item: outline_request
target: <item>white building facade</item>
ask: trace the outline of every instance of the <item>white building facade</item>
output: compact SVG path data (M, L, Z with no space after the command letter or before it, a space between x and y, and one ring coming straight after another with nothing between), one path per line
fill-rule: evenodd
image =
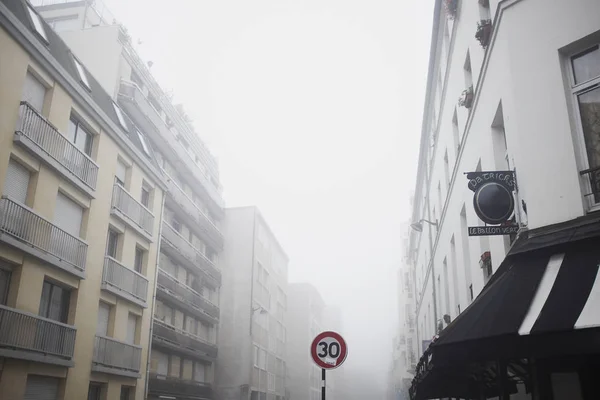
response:
M593 214L598 209L600 182L600 78L600 2L593 0L548 1L538 0L437 1L435 5L433 30L417 179L412 216L415 225L409 237L408 257L412 273L407 274L414 288L416 329L415 351L421 355L431 339L470 305L505 258L513 239L509 236L469 236L468 227L484 225L474 212L473 198L464 172L515 170L517 185L515 218L522 232L560 223ZM491 24L491 30L482 29L481 42L475 37L478 24ZM491 262L479 262L490 254ZM462 95L464 107L456 100Z
M222 256L223 276L220 302L222 314L219 336L219 352L217 362L217 393L220 400L282 400L286 398L286 378L287 364L286 351L287 327L286 322L288 271L288 258L266 221L256 207L227 208L223 228L227 247Z

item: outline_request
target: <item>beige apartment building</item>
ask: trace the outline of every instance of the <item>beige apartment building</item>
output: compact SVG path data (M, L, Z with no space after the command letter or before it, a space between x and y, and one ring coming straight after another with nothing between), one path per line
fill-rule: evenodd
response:
M33 2L40 13L97 79L99 83L132 121L147 135L147 146L153 148L159 167L167 180L168 190L165 200L163 221L160 231L160 249L154 319L151 329L151 363L149 369L147 399L212 399L220 315L219 298L221 275L218 257L225 243L218 224L224 215L217 163L197 134L180 108L175 106L153 77L149 65L139 57L125 28L119 25L101 1L38 0Z
M145 388L161 220L166 184L144 130L129 119L84 65L26 1L19 0L0 0L0 220L0 398L14 400L143 399Z

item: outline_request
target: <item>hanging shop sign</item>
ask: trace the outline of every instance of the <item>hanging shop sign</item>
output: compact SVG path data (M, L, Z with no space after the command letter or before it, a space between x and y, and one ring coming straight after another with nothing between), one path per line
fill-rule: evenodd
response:
M484 226L468 227L468 236L505 235L516 234L519 228L518 224L514 224L515 202L515 176L513 171L481 171L466 173L468 181L468 188L474 192L473 199L474 210L477 215L486 225Z

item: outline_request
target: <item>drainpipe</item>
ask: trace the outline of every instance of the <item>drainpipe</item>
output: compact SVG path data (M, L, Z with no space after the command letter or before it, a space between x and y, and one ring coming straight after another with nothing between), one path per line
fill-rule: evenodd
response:
M251 260L252 264L251 268L250 307L250 316L249 337L250 335L249 352L250 355L249 360L249 369L248 392L248 400L251 396L253 361L253 342L252 338L253 332L253 325L254 309L253 302L254 284L255 262L255 251L256 229L256 208L254 208L253 228L252 237L252 258Z
M150 316L151 320L148 339L148 351L146 371L146 377L144 391L144 399L146 399L148 394L149 375L150 371L151 361L151 353L153 329L153 319L156 301L157 284L157 280L159 267L160 253L160 249L162 237L163 220L165 201L169 190L164 189L163 194L160 216L160 221L157 245L157 252L155 266L154 286L153 291L151 312Z

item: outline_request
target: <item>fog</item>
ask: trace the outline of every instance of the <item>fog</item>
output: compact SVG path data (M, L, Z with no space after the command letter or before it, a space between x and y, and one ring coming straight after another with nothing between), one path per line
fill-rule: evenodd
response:
M383 0L182 0L169 2L141 0L104 0L111 10L128 28L143 58L153 61L152 71L163 87L172 90L175 103L183 103L198 132L219 160L226 205L257 205L290 257L290 281L308 281L318 288L327 303L342 306L349 351L346 369L355 386L370 386L382 396L391 357L391 341L397 321L395 275L401 261L401 227L410 217L409 197L414 187L429 47L433 1ZM381 398L356 394L353 398Z

